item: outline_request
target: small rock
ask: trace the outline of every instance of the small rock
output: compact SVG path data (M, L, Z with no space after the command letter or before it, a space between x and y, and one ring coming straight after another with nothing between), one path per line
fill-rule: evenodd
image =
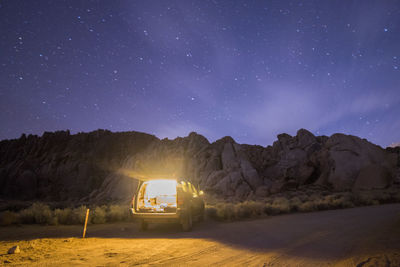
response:
M8 254L15 254L20 253L20 249L18 245L16 246L11 247L8 251Z

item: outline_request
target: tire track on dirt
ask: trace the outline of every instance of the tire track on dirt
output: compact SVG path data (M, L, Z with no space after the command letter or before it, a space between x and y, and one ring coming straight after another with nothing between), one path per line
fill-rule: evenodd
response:
M201 256L203 256L206 254L212 254L217 252L221 249L221 245L213 245L201 250L197 251L196 252L181 256L173 257L162 260L152 261L148 263L155 264L160 264L175 265L185 263L190 260L192 260Z

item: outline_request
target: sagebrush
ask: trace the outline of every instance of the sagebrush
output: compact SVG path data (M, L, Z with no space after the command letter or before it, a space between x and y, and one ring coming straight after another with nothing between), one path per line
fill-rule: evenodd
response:
M0 225L7 226L5 225L20 224L34 224L57 225L65 225L84 224L87 207L83 205L75 208L57 208L52 210L49 206L43 203L34 203L29 207L18 212L6 211L0 213ZM111 206L102 205L104 206L90 207L89 219L88 223L98 224L110 222L127 221L130 217L128 205L109 205Z

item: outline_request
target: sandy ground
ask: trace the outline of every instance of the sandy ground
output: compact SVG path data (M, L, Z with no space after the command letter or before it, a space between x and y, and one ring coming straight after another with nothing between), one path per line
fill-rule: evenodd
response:
M228 223L204 222L196 225L192 232L181 232L178 225L151 225L148 232L140 232L134 223L126 223L95 225L89 225L86 239L81 239L82 226L40 226L0 227L0 265L11 266L80 266L132 266L136 265L195 266L223 266L227 265L246 266L400 266L400 204L385 205L359 208L277 216L263 219ZM7 255L7 249L15 245L19 245L22 253Z

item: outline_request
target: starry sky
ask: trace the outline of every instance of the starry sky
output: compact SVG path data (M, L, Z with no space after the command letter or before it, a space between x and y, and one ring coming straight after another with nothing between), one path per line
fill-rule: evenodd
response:
M400 140L400 1L205 1L127 1L60 1L2 0L0 7L0 139L18 138L22 133L41 135L44 131L50 131L70 129L72 133L102 129L114 131L140 131L154 134L160 138L184 136L194 130L212 141L228 135L240 143L271 145L278 133L285 132L294 135L299 128L305 128L317 135L329 135L338 132L360 136L384 147Z

